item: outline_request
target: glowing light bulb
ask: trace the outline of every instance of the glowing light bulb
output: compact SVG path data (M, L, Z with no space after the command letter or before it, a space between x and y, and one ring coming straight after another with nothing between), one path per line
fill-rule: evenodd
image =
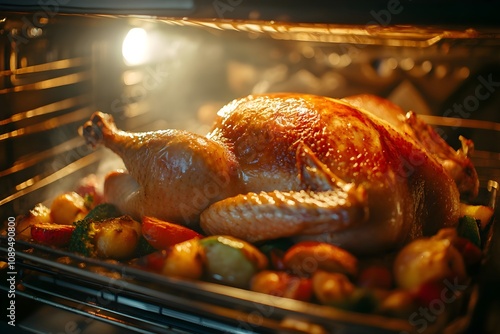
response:
M122 48L122 54L126 64L131 65L137 65L145 63L149 57L149 44L148 35L147 31L142 28L133 28L129 30L129 31L123 41Z

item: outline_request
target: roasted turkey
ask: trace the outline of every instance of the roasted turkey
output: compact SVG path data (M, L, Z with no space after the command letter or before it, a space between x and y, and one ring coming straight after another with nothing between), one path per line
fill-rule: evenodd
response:
M413 113L404 114L401 109L388 101L371 95L354 96L342 100L305 94L271 94L250 96L232 101L221 109L212 130L205 136L178 130L133 133L117 130L111 115L96 112L82 127L82 135L91 146L103 144L121 157L127 171L114 171L106 177L104 189L106 200L117 205L122 211L135 217L148 215L190 226L200 226L206 233L230 235L253 242L284 237L325 241L338 245L358 254L379 252L396 248L417 237L436 233L440 228L455 225L458 221L460 196L474 197L478 192L478 177L467 155L473 147L470 141L462 139L463 147L457 151L448 146L433 130Z

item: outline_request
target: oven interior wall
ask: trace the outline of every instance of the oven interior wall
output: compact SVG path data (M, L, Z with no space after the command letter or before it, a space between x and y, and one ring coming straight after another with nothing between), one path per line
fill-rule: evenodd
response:
M371 44L358 43L341 40L335 43L323 42L312 35L301 36L296 40L269 35L258 29L218 29L195 24L127 17L58 15L49 19L40 19L31 14L8 14L0 25L0 218L21 214L41 201L47 201L62 190L71 189L80 178L92 172L105 171L114 163L113 155L104 149L94 150L88 147L78 135L78 129L96 109L112 114L119 126L129 130L142 131L169 128L181 128L200 133L208 131L218 109L232 99L250 94L280 91L299 92L339 97L363 93L371 93L387 97L408 110L414 110L437 127L441 135L455 147L459 147L458 135L474 139L476 152L474 158L483 187L489 179L500 180L500 40L496 38L486 39L443 39L430 43L417 42L395 45L381 41ZM143 39L129 40L131 47L124 47L124 41L134 27ZM123 55L135 57L136 64L127 63ZM493 262L492 273L500 272ZM146 31L148 44L144 44Z

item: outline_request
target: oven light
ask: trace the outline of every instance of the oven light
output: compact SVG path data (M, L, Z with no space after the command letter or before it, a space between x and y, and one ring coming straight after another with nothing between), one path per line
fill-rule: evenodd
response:
M122 55L127 65L139 65L144 63L148 60L149 56L149 48L148 33L142 28L131 28L124 39L122 46Z

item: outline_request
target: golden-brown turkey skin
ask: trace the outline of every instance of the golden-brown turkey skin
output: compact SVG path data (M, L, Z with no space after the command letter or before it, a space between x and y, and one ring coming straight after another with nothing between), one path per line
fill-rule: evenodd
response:
M319 160L344 181L364 186L368 194L369 222L330 233L302 237L329 241L358 252L390 248L422 234L434 233L441 227L456 224L458 217L459 195L453 181L433 158L428 156L414 141L395 130L388 123L338 100L315 96L295 94L274 94L262 96L252 96L234 101L222 109L213 130L208 136L212 140L224 143L232 150L240 165L240 169L248 191L294 190L303 188L297 177L296 152L299 143L307 144ZM202 226L212 233L228 233L251 240L250 228L237 231L230 221L202 222ZM275 225L263 223L258 229L276 229Z
M238 99L222 108L211 132L204 137L177 130L169 130L146 133L130 133L118 130L105 114L96 114L83 128L85 139L92 145L102 143L122 157L129 174L115 173L108 177L105 187L105 197L127 213L137 216L150 215L188 225L197 224L201 216L201 227L209 234L226 234L252 241L286 237L321 240L337 244L357 253L379 252L396 247L423 234L432 234L442 227L456 224L459 212L459 195L456 185L439 163L406 134L396 130L388 123L343 101L317 96L297 94L271 94ZM317 187L314 182L324 179L327 174L340 181L331 182L331 188ZM322 168L313 163L320 160ZM317 181L307 181L310 175Z
M263 96L254 96L234 101L219 112L220 116L208 138L226 144L234 153L242 171L249 191L284 189L291 190L300 188L296 174L296 151L299 143L303 143L310 147L316 156L334 172L347 182L355 181L373 182L389 170L389 164L382 149L383 144L379 138L379 132L375 127L371 117L347 105L331 99L307 95L275 94Z
M388 122L397 130L402 132L407 138L410 137L423 149L440 163L448 174L456 183L460 193L465 199L472 199L477 196L479 189L479 181L477 173L468 155L473 152L473 141L460 137L463 146L456 151L446 143L444 139L430 126L422 120L412 111L405 113L401 108L390 101L379 97L368 94L361 94L344 98L343 100L356 107L361 108Z
M139 219L144 215L149 215L191 226L197 224L201 212L212 203L243 191L239 184L237 163L231 153L224 147L202 136L179 130L170 130L140 133L131 133L116 129L111 116L101 113L96 113L91 120L84 125L83 129L86 140L92 145L103 144L121 157L127 170L126 172L116 171L107 176L104 188L105 200L118 206L122 212L127 213Z

